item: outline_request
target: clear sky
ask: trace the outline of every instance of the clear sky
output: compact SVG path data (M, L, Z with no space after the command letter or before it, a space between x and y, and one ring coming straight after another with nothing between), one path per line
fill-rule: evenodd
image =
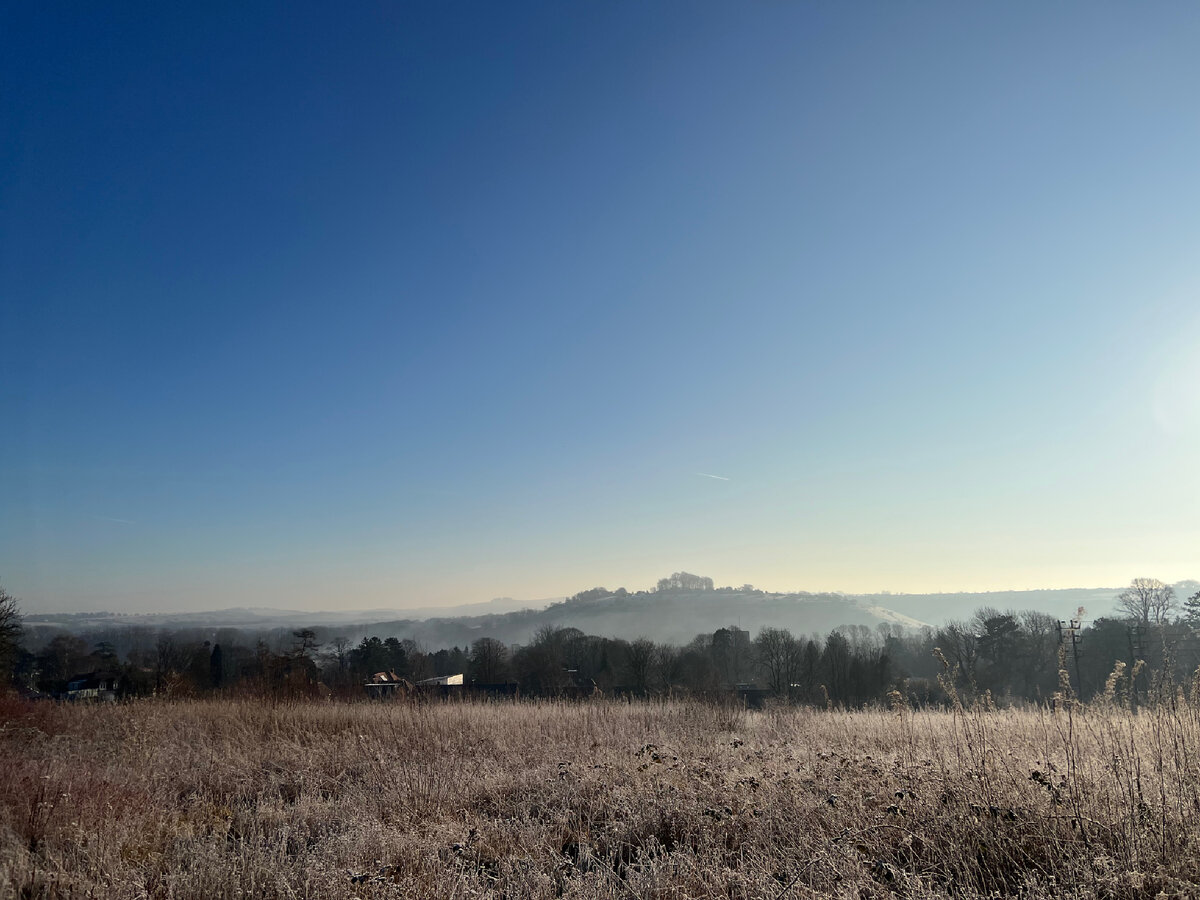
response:
M255 605L332 609L554 597L599 584L640 588L677 569L772 589L903 591L1121 585L1133 577L1200 578L1200 6L1190 3L557 3L5 4L0 32L0 581L30 611L105 609L137 611Z

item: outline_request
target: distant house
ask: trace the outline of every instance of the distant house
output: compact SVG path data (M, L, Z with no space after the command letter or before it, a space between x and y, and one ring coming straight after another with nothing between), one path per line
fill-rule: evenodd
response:
M460 673L455 675L441 676L422 680L414 684L393 673L379 673L369 682L364 685L368 696L373 699L384 699L410 697L415 693L427 696L458 696L462 691L451 691L450 688L464 688L464 675Z
M453 675L439 676L422 680L416 683L418 687L427 686L460 686L464 685L464 675L460 673Z
M112 672L94 671L89 673L75 676L68 683L65 695L66 699L72 701L99 701L112 702L116 700L119 683L119 676Z
M374 673L371 681L364 685L368 696L373 699L384 699L398 697L409 697L415 689L413 683L392 671Z

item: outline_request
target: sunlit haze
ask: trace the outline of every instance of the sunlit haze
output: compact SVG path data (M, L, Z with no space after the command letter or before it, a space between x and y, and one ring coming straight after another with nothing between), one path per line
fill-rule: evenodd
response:
M599 585L643 589L677 569L774 590L931 592L1124 585L1138 575L1173 581L1200 576L1200 7L1192 4L443 3L136 6L11 4L0 15L0 579L27 612L111 609L130 612L254 606L328 610L463 604L504 596L536 601Z

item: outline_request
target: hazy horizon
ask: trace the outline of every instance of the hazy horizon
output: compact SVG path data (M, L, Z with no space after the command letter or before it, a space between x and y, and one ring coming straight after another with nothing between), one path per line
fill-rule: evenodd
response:
M516 6L478 3L337 8L305 3L248 8L26 6L0 13L0 335L0 582L28 611L164 611L259 606L306 610L424 607L566 595L597 585L638 590L679 569L772 591L944 593L1123 585L1138 576L1175 582L1200 576L1200 122L1193 94L1200 77L1200 6L1053 5L565 5L539 2Z
M131 615L217 612L227 609L262 609L276 611L360 613L453 610L474 607L494 606L506 609L538 608L561 601L583 590L602 586L614 591L624 588L631 593L654 591L654 584L634 585L610 581L610 583L584 586L550 596L524 598L507 596L484 599L451 600L443 603L397 603L365 606L329 605L288 606L284 601L277 604L255 602L252 597L243 603L213 603L206 606L202 600L194 605L164 609L160 606L136 607L96 603L73 607L39 607L23 601L22 608L27 615L66 615L79 613L104 612L120 615ZM849 597L914 597L948 595L980 596L993 594L1086 591L1120 591L1126 584L1011 587L982 588L977 590L892 591L887 589L855 591L833 589L817 590L801 587L777 588L740 580L727 584L715 579L715 588L740 588L749 583L754 589L771 594L843 595ZM1176 579L1166 583L1190 582L1195 579ZM1088 613L1108 614L1108 609ZM953 615L955 610L948 610L946 615Z

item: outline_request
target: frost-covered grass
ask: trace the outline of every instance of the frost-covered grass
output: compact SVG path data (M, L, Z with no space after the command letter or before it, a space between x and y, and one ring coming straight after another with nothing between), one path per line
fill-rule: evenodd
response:
M314 701L279 706L248 701L143 702L112 706L30 706L2 700L0 717L0 897L633 897L1000 896L1143 897L1196 894L1200 875L1200 720L1189 705L1133 716L1121 710L836 712L783 708L754 713L696 703L528 703L403 705Z

